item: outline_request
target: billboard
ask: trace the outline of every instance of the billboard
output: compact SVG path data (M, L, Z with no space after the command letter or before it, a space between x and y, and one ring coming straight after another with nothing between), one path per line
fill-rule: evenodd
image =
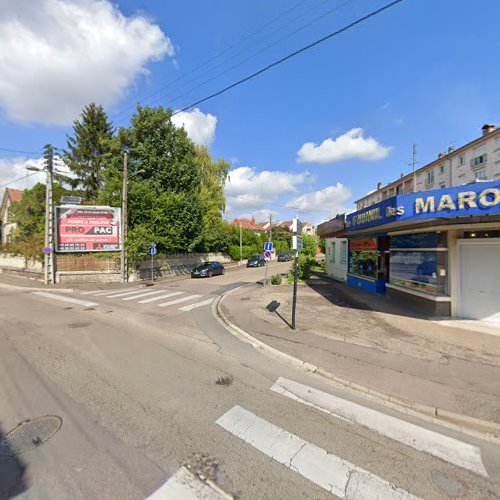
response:
M121 247L121 233L120 229L121 215L121 209L116 207L63 205L55 207L55 252L86 252L119 251Z

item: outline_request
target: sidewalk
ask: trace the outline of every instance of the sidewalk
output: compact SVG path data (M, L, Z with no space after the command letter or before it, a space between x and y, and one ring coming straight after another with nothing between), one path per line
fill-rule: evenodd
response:
M262 287L258 284L246 286L225 297L221 304L222 311L232 323L258 340L284 353L316 366L338 377L382 393L407 401L493 422L500 423L500 337L442 325L437 322L413 315L382 298L336 283L317 280L308 285L300 285L298 289L297 314L297 329L293 332L288 324L291 320L292 287L288 285ZM270 313L265 307L274 299L280 303L277 313Z

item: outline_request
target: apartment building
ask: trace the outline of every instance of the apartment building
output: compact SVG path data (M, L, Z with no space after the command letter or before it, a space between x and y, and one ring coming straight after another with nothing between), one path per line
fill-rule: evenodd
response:
M476 182L500 180L500 128L487 124L482 127L481 136L457 149L449 148L446 153L439 153L437 159L415 171L415 174L411 173L405 175L401 174L400 178L382 187L382 183L377 184L377 189L356 201L357 209L360 210L385 200L393 196L421 191L436 189L444 189L449 187L460 186Z

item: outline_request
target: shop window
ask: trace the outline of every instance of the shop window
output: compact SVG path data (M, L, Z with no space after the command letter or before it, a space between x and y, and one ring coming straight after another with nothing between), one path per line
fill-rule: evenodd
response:
M342 240L341 245L340 261L343 265L344 264L347 262L347 241L343 241Z
M349 263L349 269L350 273L361 276L372 278L377 278L378 270L378 252L375 250L352 250Z

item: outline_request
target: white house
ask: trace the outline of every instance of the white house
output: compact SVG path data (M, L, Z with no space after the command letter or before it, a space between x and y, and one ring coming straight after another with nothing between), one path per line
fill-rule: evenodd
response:
M22 191L16 189L6 188L3 195L0 211L1 231L1 243L5 244L11 241L11 236L18 224L12 220L12 205L15 203L20 201L22 196Z

